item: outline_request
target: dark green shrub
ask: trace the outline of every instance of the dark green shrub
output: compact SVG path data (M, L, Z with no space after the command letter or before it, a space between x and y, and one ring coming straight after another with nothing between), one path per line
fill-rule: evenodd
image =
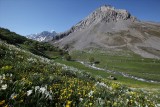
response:
M68 61L71 61L71 56L67 54L63 57Z

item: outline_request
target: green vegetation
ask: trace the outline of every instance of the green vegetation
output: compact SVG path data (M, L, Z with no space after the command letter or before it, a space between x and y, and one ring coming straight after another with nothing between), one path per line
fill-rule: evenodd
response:
M154 92L154 93L147 91L136 89L132 89L120 84L110 80L104 78L107 75L111 75L104 72L96 70L93 70L79 63L72 61L63 60L59 58L55 60L50 59L39 56L32 53L25 48L20 47L13 45L11 45L5 42L0 40L0 106L8 107L30 107L34 105L36 107L78 107L76 106L82 107L86 106L87 107L97 107L101 106L112 107L130 107L135 106L145 107L143 106L153 107L157 106L157 103L159 103L160 96ZM56 62L65 63L72 66L77 66L77 68L71 67ZM22 45L26 46L28 45L22 44L17 45ZM119 75L118 80L120 79L121 77ZM62 50L60 54L63 54Z
M111 82L113 82L120 83L132 88L138 88L142 89L141 88L151 91L153 90L153 91L157 90L156 91L160 89L160 88L159 84L153 83L149 83L140 81L133 79L129 79L131 78L124 77L120 75L114 74L107 72L102 71L100 70L96 70L85 66L78 62L72 61L68 61L60 59L56 59L55 61L59 63L65 64L65 65L78 68L80 70L90 73L94 76L97 77L97 76L100 77L104 78ZM113 81L107 78L111 75L117 78L119 80Z
M0 39L7 41L7 43L14 44L21 44L25 42L26 40L26 38L17 34L14 32L10 32L10 30L2 28L0 28Z
M89 61L92 65L93 64L95 60L94 57L89 57Z
M63 57L68 61L71 61L71 56L67 54Z
M53 46L48 43L43 43L28 39L26 37L19 35L14 32L9 31L8 29L0 28L0 39L7 42L8 43L12 44L22 49L28 50L29 51L37 55L38 55L53 59L55 58L64 56L64 55L68 53L66 52L65 51Z
M98 67L107 69L112 70L123 72L134 76L143 78L145 79L159 81L160 83L160 60L153 59L143 58L132 53L128 51L124 52L108 52L96 51L96 50L92 52L86 51L81 52L79 51L75 51L71 54L74 59L80 60L86 62L88 62L88 60L85 60L89 57L94 57L95 59L100 61L100 63L96 65Z

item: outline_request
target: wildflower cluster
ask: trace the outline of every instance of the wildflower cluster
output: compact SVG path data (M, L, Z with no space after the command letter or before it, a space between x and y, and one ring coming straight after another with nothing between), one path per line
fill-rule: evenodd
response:
M143 91L137 90L133 90L126 87L117 83L109 82L105 79L101 79L94 77L90 74L80 70L60 64L56 63L53 61L31 54L31 53L19 50L13 46L6 46L2 50L5 55L1 55L0 64L0 106L10 106L19 107L24 106L29 107L33 106L37 107L41 106L42 107L74 107L78 106L87 107L94 107L102 106L115 107L119 106L126 107L137 106L142 107L146 106L151 107L155 107L157 102L153 95L148 95ZM158 100L159 98L157 95L156 97Z

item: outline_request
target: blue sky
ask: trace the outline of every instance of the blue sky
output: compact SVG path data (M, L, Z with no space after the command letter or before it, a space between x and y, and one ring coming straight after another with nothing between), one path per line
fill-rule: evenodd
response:
M54 30L57 32L62 32L69 29L70 27L78 22L84 18L89 14L102 5L107 4L114 6L115 8L124 9L128 10L131 14L141 20L150 21L160 22L160 0L0 0L0 27L2 27L10 29L10 30L22 35L25 35L34 33L38 33L45 30L49 31Z

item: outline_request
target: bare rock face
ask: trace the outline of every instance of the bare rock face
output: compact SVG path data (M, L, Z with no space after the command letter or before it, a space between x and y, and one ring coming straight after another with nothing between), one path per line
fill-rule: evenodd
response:
M98 23L102 22L103 23L107 23L120 21L125 20L135 21L136 19L135 17L131 16L131 14L126 10L120 9L116 9L113 7L109 5L104 5L97 9L84 19L78 23L69 30L59 35L61 35L66 36L70 34L71 33L76 32L74 31L79 31L86 28L97 24Z
M147 22L139 21L126 10L122 9L116 9L113 7L108 5L104 5L97 9L85 18L75 25L72 28L65 32L58 35L61 37L58 41L53 41L52 43L59 46L59 47L63 48L67 46L69 51L70 50L81 50L85 49L96 48L106 50L129 50L144 57L151 58L158 58L160 59L160 24L156 23Z
M92 13L87 17L76 25L74 26L76 30L77 29L83 29L90 26L94 24L96 24L100 22L105 22L103 23L108 22L108 23L111 22L117 22L119 20L127 20L129 19L133 21L135 20L135 18L131 16L129 12L126 10L118 9L114 9L116 8L106 5L104 6L103 6L99 8Z

